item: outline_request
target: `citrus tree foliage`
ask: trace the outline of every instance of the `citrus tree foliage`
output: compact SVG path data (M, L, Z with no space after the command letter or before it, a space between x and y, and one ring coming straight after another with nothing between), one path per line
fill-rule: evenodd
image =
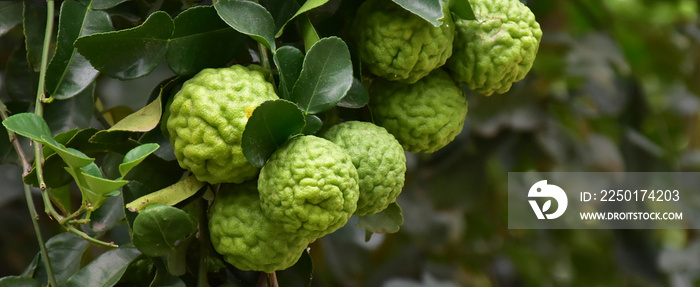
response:
M510 230L506 227L508 171L667 171L700 169L698 122L700 115L700 32L696 0L655 1L637 0L554 1L378 0L211 0L65 0L61 1L0 1L0 206L0 255L0 286L394 286L554 286L693 285L700 275L700 242L694 232L684 230L559 231ZM174 99L192 77L208 89L220 70L246 67L277 94L254 107L229 107L223 97L210 97L217 107L196 117L233 120L233 110L245 116L234 145L223 136L229 123L216 123L217 141L241 149L204 160L205 164L238 156L250 171L245 175L217 174L217 183L197 176L196 168L183 166L173 135L189 130L189 101ZM348 141L369 141L374 136L340 135L340 122L372 122L392 133L406 154L387 167L376 163L382 154L401 154L402 150L357 156L361 149L345 156L343 150L362 146ZM281 158L304 157L310 146L298 143L308 141L328 145L322 136L339 143L316 156L351 171L340 184L324 184L324 177L280 177L285 171L310 169L310 163L299 168ZM313 204L297 204L289 194L278 195L275 188L293 190L303 191L355 184L327 200L312 196ZM347 182L384 179L371 172L403 170L381 189ZM340 197L356 200L364 189L372 190L362 212L351 217L355 205L337 201ZM262 168L265 183L238 185L221 178L255 178ZM333 223L322 226L305 225L308 216ZM485 37L500 41L469 45L469 40ZM441 133L424 131L431 126L450 127ZM396 13L402 21L386 20ZM173 109L176 121L167 122ZM392 51L409 47L410 53ZM399 35L391 29L410 31Z

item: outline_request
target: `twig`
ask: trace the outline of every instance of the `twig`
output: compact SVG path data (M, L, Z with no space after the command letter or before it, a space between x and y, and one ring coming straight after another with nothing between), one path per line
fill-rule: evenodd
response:
M93 243L104 246L109 247L117 248L119 246L111 242L105 242L94 238L79 230L72 226L68 225L69 226L65 226L67 230L78 235L84 239Z

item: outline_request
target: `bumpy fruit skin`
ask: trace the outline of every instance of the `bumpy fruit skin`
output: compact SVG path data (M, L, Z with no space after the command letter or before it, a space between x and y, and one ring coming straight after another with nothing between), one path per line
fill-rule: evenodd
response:
M224 260L241 270L248 270L261 271L269 273L279 270L287 269L296 263L310 241L299 237L295 234L285 233L279 227L265 216L261 208L259 197L254 180L218 193L209 211L209 229L211 241L215 250L223 256Z
M457 84L451 79L449 74L441 69L437 69L428 76L413 84L409 85L384 81L375 81L370 88L370 102L369 106L375 123L383 127L397 139L406 151L417 153L432 153L443 147L453 140L462 130L467 112L467 101L463 92Z
M288 232L297 234L302 237L314 240L334 231L344 225L356 209L359 194L357 170L353 165L349 155L341 148L328 140L313 136L302 136L291 139L282 147L274 152L262 169L258 181L258 187L263 210L270 219L281 224L282 229Z
M182 88L174 97L169 109L170 114L167 120L167 126L171 142L180 166L191 171L201 181L205 181L213 184L225 182L240 183L255 176L259 170L249 163L243 154L241 146L242 134L248 119L256 107L265 101L278 99L273 87L264 77L263 73L238 65L229 68L213 69L205 69L183 84Z
M532 12L518 0L469 0L477 20L455 19L456 30L453 55L447 62L446 66L450 69L454 78L458 81L466 83L469 88L482 94L488 96L494 93L504 93L509 90L514 82L522 80L532 67L537 53L542 33L540 26Z
M413 83L427 75L434 69L443 65L452 53L452 47L455 30L454 23L448 10L444 8L444 18L441 26L435 27L425 20L394 3L390 0L369 0L362 4L358 10L354 25L360 57L365 66L374 74L389 80Z
M406 158L402 146L386 129L367 122L352 121L334 125L324 133L323 137L345 149L350 156L359 176L359 189L360 193L355 214L360 216L377 213L385 209L390 204L394 202L404 186L406 167Z

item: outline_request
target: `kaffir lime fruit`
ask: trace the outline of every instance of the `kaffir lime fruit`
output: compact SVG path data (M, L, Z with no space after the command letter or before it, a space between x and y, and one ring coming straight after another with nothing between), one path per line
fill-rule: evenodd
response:
M268 219L262 211L255 181L251 181L233 187L229 190L223 190L217 193L215 200L209 210L209 229L211 241L215 250L223 256L224 260L241 270L248 270L261 271L269 273L279 270L287 269L297 262L310 241L294 234L285 232L276 224Z
M374 74L389 80L413 83L427 75L434 69L443 65L452 53L453 40L455 29L450 12L445 8L441 26L436 27L427 21L401 7L390 0L369 0L362 4L358 10L354 26L359 55L364 65Z
M270 219L281 224L283 231L297 234L302 237L314 240L334 231L343 226L355 211L359 194L357 169L353 166L351 158L342 148L327 140L313 136L300 136L290 140L283 146L274 152L262 169L258 181L258 187L263 210Z
M383 127L396 138L406 151L417 153L430 153L435 152L449 143L461 132L467 112L467 101L463 92L460 88L451 78L449 74L441 69L437 69L428 76L413 84L408 85L395 82L381 81L375 81L370 88L370 102L369 106L375 123Z
M355 214L360 216L377 213L383 210L390 204L394 202L401 191L404 183L406 168L406 160L403 148L397 140L385 129L368 122L351 121L335 125L330 128L324 133L323 137L345 149L350 156L359 176L359 189L360 193Z
M167 126L176 157L181 167L189 170L201 181L212 183L232 182L238 183L253 178L259 170L249 163L243 154L241 146L242 134L248 120L255 108L265 101L278 99L273 87L265 78L264 74L257 70L236 65L228 68L212 69L204 69L191 79L185 82L170 104Z
M504 93L508 91L514 82L522 80L532 67L537 53L542 33L540 26L532 12L518 0L469 0L477 20L455 19L456 31L454 42L453 54L446 64L457 81L466 83L469 88L488 96L494 93Z

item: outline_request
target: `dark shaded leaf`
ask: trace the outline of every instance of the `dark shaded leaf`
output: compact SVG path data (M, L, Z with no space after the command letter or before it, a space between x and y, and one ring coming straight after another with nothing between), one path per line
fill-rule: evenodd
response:
M376 214L368 215L359 217L359 220L357 226L364 229L369 232L376 233L394 233L398 231L403 223L403 215L400 206L396 203L392 203L384 210Z
M92 9L103 10L112 8L124 2L129 1L127 0L102 0L98 1L92 1L94 2L90 4Z
M346 45L340 38L334 37L321 39L310 49L305 58L300 76L293 89L292 100L299 105L302 110L307 114L315 114L329 109L338 103L351 87L353 79L352 70L352 65L349 51Z
M291 267L287 269L280 271L276 272L277 277L279 286L311 286L311 283L313 275L313 263L308 251L305 250L299 260Z
M287 21L291 19L299 8L299 4L294 0L261 0L259 3L267 9L271 14L273 18L276 25L275 27L275 31L280 31L284 25L286 25Z
M157 269L155 277L149 286L154 287L186 287L186 284L178 277L172 275L165 270Z
M145 254L153 257L166 255L175 249L177 241L183 239L192 233L197 227L187 213L177 208L165 205L152 205L147 208L138 215L134 221L133 226L133 242L135 246Z
M251 37L272 51L276 50L275 39L275 25L271 14L260 4L248 1L238 0L219 0L214 5L219 16L230 26L236 30Z
M443 12L441 4L441 0L391 0L393 1L405 9L415 14L429 22L436 27L440 26L442 24L440 20L443 18Z
M33 102L35 97L38 83L39 75L31 70L27 63L26 54L24 47L20 47L11 53L6 65L5 76L3 86L8 95L12 100L24 102Z
M22 13L23 7L22 2L18 1L10 1L6 2L0 2L0 36L1 36L17 25L22 23Z
M112 77L124 80L139 78L148 74L154 70L166 54L168 41L172 34L174 22L166 12L159 11L150 15L142 25L129 29L112 32L83 36L77 39L75 46L81 54L85 56L96 69Z
M306 115L305 118L305 125L302 131L302 134L308 135L312 135L319 131L322 127L323 123L321 119L315 115Z
M369 94L366 87L362 83L361 81L354 77L351 87L346 94L338 104L338 106L349 108L360 108L368 104L369 100Z
M83 129L89 127L93 115L94 103L94 97L95 85L93 81L89 86L76 95L70 98L62 100L56 100L51 103L45 105L44 117L48 124L51 130L54 134L76 129Z
M449 10L453 13L458 17L465 20L476 20L473 10L469 1L467 0L449 0Z
M303 53L298 49L292 46L283 46L278 49L273 58L279 72L279 76L280 82L279 89L282 99L290 99L293 91L294 86L301 72L304 59Z
M24 3L23 16L23 31L25 38L25 48L27 52L26 58L32 70L36 72L39 72L41 60L41 56L44 37L44 33L46 25L46 3L42 1L21 1Z
M242 147L243 153L250 162L255 166L262 167L275 150L281 146L290 136L300 133L305 124L303 114L295 104L285 100L278 100L265 102L256 108L247 123L242 138Z
M77 235L73 233L60 233L47 241L46 244L52 268L55 275L57 283L60 285L64 284L79 268L81 259L89 244ZM37 269L34 277L44 282L48 281L47 273L42 260Z
M218 17L216 10L211 6L198 6L185 10L174 19L174 32L167 49L166 60L172 71L179 75L189 75L194 74L205 68L221 67L231 60L235 55L236 51L245 43L245 38Z
M164 256L164 259L168 273L177 276L181 276L185 274L187 270L187 263L186 258L188 249L190 245L196 236L192 235L187 238L176 243L176 245L174 249Z
M73 44L78 37L98 33L112 31L113 29L109 14L103 11L92 10L80 3L71 0L63 1L60 12L56 50L48 66L46 78L46 88L49 96L59 99L71 98L80 92L93 82L98 73L82 55L78 54Z
M291 18L287 19L283 25L278 29L276 34L275 37L280 37L283 33L284 27L292 20L296 17L310 10L318 7L328 2L328 0L307 0Z
M130 247L122 247L120 248L111 250L104 253L89 263L69 279L65 286L68 287L88 286L92 287L103 286L114 286L119 280L126 270L129 264L141 254L136 248Z
M114 196L106 199L100 208L92 212L89 224L83 225L83 229L87 231L90 236L98 236L118 225L125 217L124 206L123 200L121 196Z

